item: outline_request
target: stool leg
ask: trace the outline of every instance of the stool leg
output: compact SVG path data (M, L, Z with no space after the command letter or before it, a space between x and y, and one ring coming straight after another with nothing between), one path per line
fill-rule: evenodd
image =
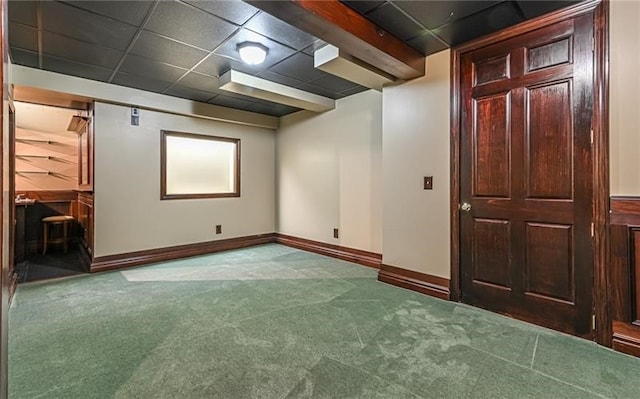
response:
M63 244L65 255L68 251L68 228L69 224L70 223L67 222L63 223Z
M43 250L42 254L45 255L46 253L47 248L48 232L48 225L47 223L43 223Z

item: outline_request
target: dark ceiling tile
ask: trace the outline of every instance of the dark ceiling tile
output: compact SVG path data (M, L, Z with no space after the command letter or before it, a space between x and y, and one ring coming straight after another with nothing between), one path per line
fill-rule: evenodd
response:
M171 83L158 80L150 78L146 78L133 75L126 74L121 72L117 73L111 83L128 87L130 87L148 91L160 93L171 85Z
M238 25L242 25L258 11L258 9L239 0L231 0L217 1L205 0L201 1L197 0L186 0L185 2L234 23Z
M221 19L186 4L173 1L161 1L144 29L146 29L164 35L187 44L211 51L215 48L237 29L237 27Z
M360 87L356 83L340 78L331 74L325 73L324 76L307 83L332 91L337 92L342 92L350 89L354 87Z
M246 29L241 29L228 41L215 51L216 54L228 57L242 63L237 50L237 45L244 42L257 42L267 47L268 51L266 59L263 64L256 66L248 66L244 69L248 71L261 71L289 56L294 53L294 50L273 41L266 37Z
M327 45L327 43L319 39L307 47L303 50L304 53L313 56L315 52L315 51Z
M218 77L230 69L233 61L227 58L218 56L212 54L195 69L197 71L209 75Z
M433 32L452 46L454 46L516 24L523 21L519 12L511 2L503 2L493 7L443 27Z
M61 59L55 57L43 56L43 69L68 75L101 81L107 81L111 73L111 70L90 65L83 64Z
M160 36L148 31L143 31L133 47L131 53L180 67L190 69L198 62L208 54L206 52L174 41Z
M525 16L528 19L543 15L552 11L578 3L580 1L550 1L528 0L518 0L517 3Z
M440 40L430 33L427 32L410 40L407 43L416 50L426 56L427 55L433 54L443 50L449 47L448 45L444 43Z
M27 51L15 48L10 48L10 53L11 59L13 64L26 66L35 68L39 68L38 54L35 52Z
M385 3L385 1L375 0L377 1L361 0L357 0L345 1L343 0L342 3L346 4L346 5L362 14L364 14Z
M318 95L333 99L338 99L343 97L346 95L320 87L310 84L306 83L299 86L298 89L312 93Z
M179 78L187 72L187 70L182 68L130 54L128 54L125 58L119 70L121 72L133 75L145 77L151 76L163 81L173 82Z
M43 21L43 28L48 31L71 37L85 42L98 44L102 46L121 50L125 50L131 41L136 32L136 28L122 22L101 16L60 3L47 1L41 2Z
M178 85L174 85L167 90L164 94L200 102L206 102L216 96L216 93L211 93L183 86Z
M94 44L90 44L53 33L45 32L43 35L43 53L76 62L108 68L114 68L122 58L123 52L116 50L99 46Z
M268 70L260 73L257 76L266 80L277 83L292 87L295 87L303 83L303 82L296 79L290 78Z
M37 37L37 30L28 26L10 22L9 25L9 43L11 47L19 47L19 48L38 52Z
M463 0L453 1L410 1L399 0L393 2L430 30L460 19L492 6L499 2L494 0L468 1Z
M279 74L305 82L325 76L323 72L314 68L314 62L313 57L302 53L296 53L296 54L277 64L271 67L270 70Z
M299 50L304 48L315 42L316 38L262 11L260 14L252 18L244 27L262 35Z
M423 28L414 22L393 6L390 4L385 4L366 14L366 17L388 32L400 39L405 40L417 36L423 32Z
M104 16L122 21L135 26L139 26L143 21L154 1L144 0L126 1L122 0L114 1L112 0L108 1L92 0L90 1L66 1L64 2L75 6Z
M219 83L216 77L198 73L196 72L192 72L188 74L178 82L182 86L194 89L219 94Z
M11 21L17 22L35 27L37 26L36 1L26 1L8 1L8 19Z
M225 93L226 94L221 94L210 100L209 99L209 103L222 106L239 109L246 109L253 104L251 101L234 97L229 95Z
M367 87L357 86L342 92L341 94L345 96L345 97L348 96L363 92L369 90Z
M279 117L295 112L299 111L301 109L288 106L283 104L279 104L266 102L253 102L248 108L249 112L250 111L273 116Z

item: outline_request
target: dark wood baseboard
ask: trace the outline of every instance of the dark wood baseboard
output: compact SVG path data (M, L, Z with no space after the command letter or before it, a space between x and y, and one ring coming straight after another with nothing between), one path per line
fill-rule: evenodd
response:
M280 244L315 253L355 263L374 268L379 269L382 261L382 255L377 253L340 246L291 236L282 234L276 234L276 242Z
M640 357L640 328L620 321L613 321L613 349L620 352L628 354L633 356Z
M448 279L418 272L382 264L378 276L378 280L390 284L432 296L442 299L449 300L450 292L449 288L450 282Z
M228 239L184 245L132 252L121 254L97 257L92 260L90 267L89 272L99 272L164 261L200 255L276 242L276 237L275 233L269 233Z

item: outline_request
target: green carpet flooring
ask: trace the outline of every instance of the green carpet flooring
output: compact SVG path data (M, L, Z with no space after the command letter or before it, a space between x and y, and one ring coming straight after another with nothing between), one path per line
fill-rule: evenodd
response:
M592 343L463 305L444 301L380 283L372 269L274 244L215 254L122 271L82 276L20 285L10 312L9 398L460 398L639 398L640 360L600 347Z

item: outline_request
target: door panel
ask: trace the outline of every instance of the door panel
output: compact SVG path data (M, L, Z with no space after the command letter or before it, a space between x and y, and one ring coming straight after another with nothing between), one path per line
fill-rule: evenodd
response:
M474 101L476 115L491 115L491 118L482 118L476 122L473 147L474 151L474 165L473 174L475 183L474 195L480 197L503 197L508 198L510 195L509 180L510 160L510 148L509 105L510 99L508 93L479 99Z
M526 153L528 176L528 198L541 198L572 199L572 152L571 101L571 80L559 81L526 90L527 96L527 108L526 115L528 120L526 132L528 142Z
M474 258L473 283L487 284L495 286L498 288L510 290L511 284L510 255L509 256L510 242L510 222L506 220L474 219L474 247L473 256ZM488 246L493 247L492 251L484 250ZM500 268L495 268L495 264L505 265Z
M593 28L593 14L586 14L460 55L460 96L461 106L460 133L460 201L469 204L460 214L460 284L462 301L580 336L591 337L593 269L591 222L593 190L592 153L590 138L593 97L593 55L591 51Z

